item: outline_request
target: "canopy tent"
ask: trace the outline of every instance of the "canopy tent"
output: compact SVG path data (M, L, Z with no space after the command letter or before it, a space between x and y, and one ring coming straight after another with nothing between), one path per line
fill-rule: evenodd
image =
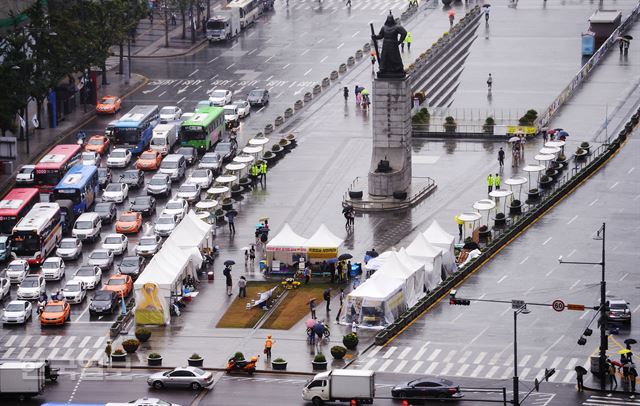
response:
M401 279L395 278L389 275L383 275L374 280L370 278L360 285L347 296L344 321L349 324L355 322L361 327L375 328L380 329L392 323L403 312L407 309L403 288L405 284Z
M307 239L303 245L307 251L308 259L311 263L315 259L323 260L330 259L334 259L338 257L338 249L344 240L334 235L323 223L314 234L308 239Z
M206 247L211 248L213 245L212 226L209 224L201 220L195 212L192 209L177 226L175 229L167 239L165 245L181 247L194 247L201 249Z
M442 249L431 244L427 240L424 235L420 233L416 237L406 249L406 253L424 264L425 278L425 286L428 291L432 290L439 284L442 279Z
M295 233L286 222L281 231L268 242L266 246L266 259L268 268L273 272L280 270L280 263L291 265L299 261L299 257L306 258L307 250L305 246L306 239Z
M385 251L377 256L377 257L370 259L365 265L365 269L366 269L370 271L376 271L382 267L382 266L386 261L392 253L394 251Z
M411 307L416 304L419 299L424 295L424 278L423 265L409 258L406 253L400 254L400 252L391 252L391 253L380 269L369 279L374 280L382 280L383 282L391 278L397 279L402 281L405 301L407 307Z
M442 248L442 280L457 270L454 251L455 237L444 230L435 219L423 234L427 241L434 246Z

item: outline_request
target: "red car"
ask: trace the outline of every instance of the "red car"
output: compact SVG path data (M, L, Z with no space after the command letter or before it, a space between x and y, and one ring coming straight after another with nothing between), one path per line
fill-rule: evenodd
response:
M104 285L102 290L116 292L119 298L128 296L133 290L133 283L132 278L128 275L117 274L110 277Z

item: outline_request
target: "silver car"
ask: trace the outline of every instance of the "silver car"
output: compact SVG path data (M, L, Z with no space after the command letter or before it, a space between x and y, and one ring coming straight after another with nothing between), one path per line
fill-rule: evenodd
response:
M190 388L193 390L199 390L211 386L213 383L213 376L210 372L204 371L195 367L179 367L169 371L156 373L149 376L147 380L148 385L156 389L161 389L167 387L183 387Z
M97 266L103 271L110 269L112 267L114 260L114 255L112 251L103 249L96 249L90 253L87 260L87 264Z
M151 235L149 236L145 236L140 239L138 244L135 249L137 255L144 256L149 256L153 255L158 252L162 245L162 238L157 235Z
M62 259L73 260L77 259L82 253L82 249L83 245L81 241L77 238L63 238L60 243L56 251L56 255Z
M168 237L173 231L179 222L180 221L176 215L162 214L157 220L154 227L154 232L158 235L162 237Z

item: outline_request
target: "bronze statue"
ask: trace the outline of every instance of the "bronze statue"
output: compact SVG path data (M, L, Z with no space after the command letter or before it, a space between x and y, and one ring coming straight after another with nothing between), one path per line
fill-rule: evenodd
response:
M405 39L407 32L402 26L396 24L395 18L390 12L384 24L381 28L378 35L374 35L373 26L371 23L372 36L380 68L378 73L378 77L405 77L404 67L400 53L399 46ZM378 49L377 40L383 40L382 45L382 54L378 54ZM398 39L398 34L401 37Z

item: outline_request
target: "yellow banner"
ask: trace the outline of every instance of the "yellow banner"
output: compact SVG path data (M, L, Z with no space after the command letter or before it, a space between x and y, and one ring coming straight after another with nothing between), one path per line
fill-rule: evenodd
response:
M309 257L318 258L334 258L338 257L337 248L308 248L308 255Z
M507 126L507 134L514 134L518 132L522 132L526 135L535 135L537 132L537 128L533 126Z

